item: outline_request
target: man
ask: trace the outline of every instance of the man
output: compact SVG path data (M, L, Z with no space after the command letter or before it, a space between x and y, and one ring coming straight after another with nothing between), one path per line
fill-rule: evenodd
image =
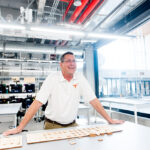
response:
M47 102L48 100L48 104L47 107L45 111L45 129L64 127L76 126L75 119L77 115L77 113L80 97L81 96L83 97L85 101L89 102L97 111L99 113L109 122L107 123L114 124L122 123L125 121L119 120L114 120L110 118L97 98L89 85L86 79L81 74L77 73L75 73L76 69L76 63L74 54L71 52L66 52L66 53L62 55L60 65L61 71L49 75L44 82L39 92L36 97L36 100L34 100L24 117L19 126L13 129L7 131L3 133L3 135L16 134L22 131L27 124L32 118L41 106Z

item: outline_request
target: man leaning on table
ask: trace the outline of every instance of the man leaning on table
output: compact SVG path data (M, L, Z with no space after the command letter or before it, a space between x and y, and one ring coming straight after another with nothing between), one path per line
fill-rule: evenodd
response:
M3 135L7 135L20 133L42 105L46 103L48 100L48 104L45 111L45 119L44 128L47 129L76 126L75 119L76 119L79 102L81 96L82 96L84 100L90 103L96 110L99 113L111 124L119 124L125 122L122 120L114 120L110 118L97 98L89 85L87 81L82 74L76 73L76 62L74 54L71 52L66 52L61 56L60 65L61 71L49 75L44 82L34 101L29 108L23 119L19 125L18 127L9 130L4 132Z

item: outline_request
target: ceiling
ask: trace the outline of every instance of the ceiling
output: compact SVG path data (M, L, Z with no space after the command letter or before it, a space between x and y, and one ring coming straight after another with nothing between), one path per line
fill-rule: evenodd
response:
M74 0L7 0L0 0L0 23L5 24L14 24L26 26L26 30L12 29L8 29L0 28L0 63L3 64L3 70L6 65L9 69L9 62L14 63L14 66L23 62L25 63L30 60L34 60L34 63L51 63L48 61L54 61L58 60L60 55L66 50L71 50L76 53L77 57L83 59L84 50L87 48L92 47L93 43L99 45L109 41L104 38L92 38L85 35L83 36L78 35L78 30L87 33L100 33L98 34L107 33L123 35L135 28L140 24L143 24L144 21L149 19L150 9L150 0L114 0L116 1L108 0L81 0L82 5L77 7L73 5ZM51 28L60 32L55 32L37 31L31 30L31 27L41 27L45 29ZM76 36L67 33L68 29L70 31L76 32L77 34ZM26 65L30 68L33 61ZM66 31L66 33L61 33L62 31ZM53 54L58 54L54 57ZM47 68L49 69L49 65Z
M150 21L148 21L148 22L142 25L131 32L130 31L130 35L141 36L145 36L150 35Z

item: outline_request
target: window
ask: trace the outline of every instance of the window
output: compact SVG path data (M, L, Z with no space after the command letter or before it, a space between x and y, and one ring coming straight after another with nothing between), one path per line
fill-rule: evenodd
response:
M102 47L98 50L100 78L100 87L103 87L100 95L103 96L116 96L133 97L138 98L136 97L150 96L150 46L149 41L150 43L150 35L143 37L138 37L133 39L125 40L117 40L110 43L109 44Z

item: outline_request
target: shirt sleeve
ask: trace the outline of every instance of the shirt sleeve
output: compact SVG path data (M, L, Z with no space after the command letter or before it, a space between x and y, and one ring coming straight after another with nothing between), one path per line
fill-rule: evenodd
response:
M49 75L45 80L42 85L39 91L36 96L36 100L37 100L44 104L47 102L48 98L49 97L51 93L52 83L52 75Z
M86 78L82 75L81 78L81 93L80 93L84 100L84 101L88 103L92 100L96 98L96 97L93 91Z

